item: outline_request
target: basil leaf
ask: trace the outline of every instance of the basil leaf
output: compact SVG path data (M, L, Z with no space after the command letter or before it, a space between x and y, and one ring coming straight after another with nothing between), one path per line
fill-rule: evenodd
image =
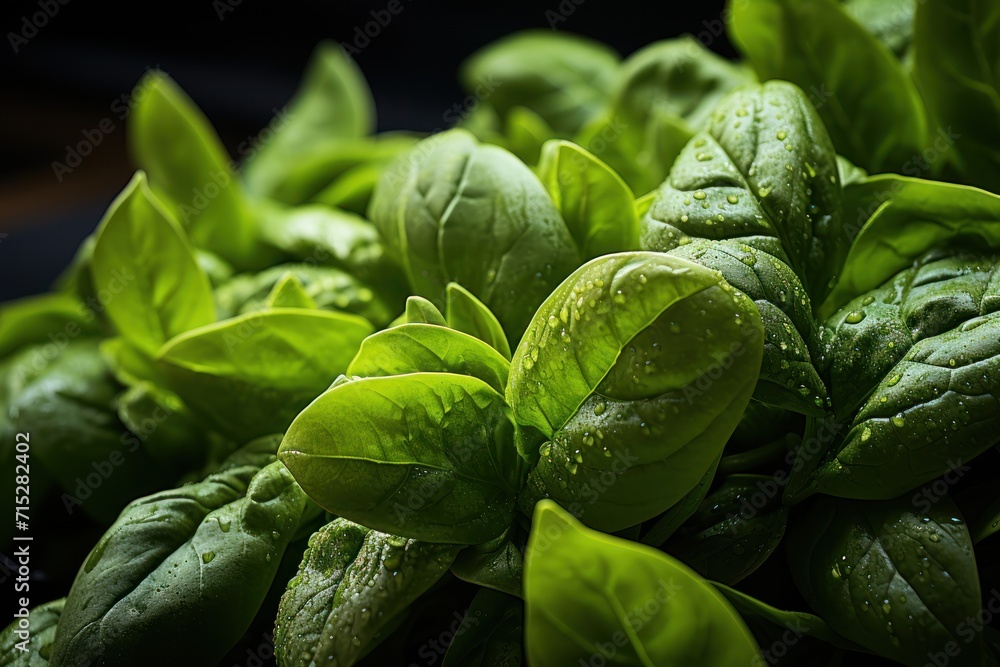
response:
M763 659L749 631L731 605L711 585L682 564L653 549L586 529L553 502L541 501L536 508L525 564L526 644L529 663L540 667L587 663L597 655L621 665L682 665L703 664L721 667L742 667ZM610 643L614 653L602 648Z
M639 541L650 546L659 547L664 543L676 532L678 528L694 515L707 495L715 478L722 457L721 452L715 463L708 470L696 486L674 505L660 516Z
M95 332L97 328L95 321L96 313L74 297L59 293L54 293L23 298L5 303L0 307L0 358L6 357L29 344L47 342L64 335L68 338Z
M642 248L666 251L689 242L690 238L739 240L773 256L792 267L813 299L822 298L832 285L846 250L847 240L841 229L838 173L836 155L820 119L800 89L785 82L770 82L731 93L715 110L710 126L695 136L683 149L643 223Z
M839 152L870 172L897 169L922 150L927 140L927 118L916 86L894 55L848 15L842 6L832 0L764 0L750 3L733 2L730 29L735 42L746 55L762 79L785 79L808 91Z
M851 246L839 282L818 311L820 318L827 319L851 300L876 289L932 249L956 243L962 243L999 248L1000 196L969 187L898 176L870 178L864 186L868 198L881 193L885 199L861 230Z
M997 44L1000 39L1000 9L993 3L983 3L970 0L929 0L918 3L914 25L914 54L913 75L922 92L930 114L941 128L934 144L935 149L954 150L958 169L965 182L996 191L1000 185L1000 161L994 148L1000 141L1000 122L996 119L1000 108L1000 84L995 73L1000 61Z
M580 262L577 250L558 212L539 181L524 164L500 147L481 145L465 130L451 130L426 139L384 173L375 193L369 213L389 247L399 255L413 291L442 306L448 281L462 284L487 305L502 324L509 341L517 341L540 302Z
M26 620L27 625L22 627L18 618L13 621L0 634L0 663L8 667L47 667L52 651L52 645L65 601L61 598L31 609Z
M148 74L137 86L133 94L133 108L128 127L130 144L137 164L147 173L153 188L174 215L185 227L194 245L211 251L239 268L255 268L267 265L273 256L260 246L253 213L235 173L229 156L210 123L189 97L164 73L155 71Z
M929 655L937 654L953 644L958 650L951 664L979 665L983 652L982 637L965 623L982 609L979 580L968 530L951 499L942 496L937 502L918 509L906 498L882 502L853 502L822 498L793 521L788 532L789 562L794 580L808 602L835 631L884 657L912 666L924 666Z
M379 237L378 230L368 221L357 215L317 205L307 205L288 208L272 206L262 207L261 232L266 242L291 258L316 268L333 267L344 271L375 289L384 300L402 301L405 296L404 277L399 267L389 256Z
M753 300L760 314L764 328L764 356L754 397L758 402L808 415L822 415L828 401L826 388L812 359L818 336L812 315L809 299L798 277L787 264L771 254L747 244L734 241L711 241L698 239L669 251L671 255L690 260L721 272L727 282Z
M315 309L319 307L313 298L306 292L305 288L295 275L288 272L272 289L267 297L266 302L268 308L294 308Z
M792 630L797 637L804 635L837 647L855 651L864 651L864 649L837 634L822 618L808 612L788 611L779 609L738 590L717 582L712 583L719 590L749 624L755 621Z
M856 415L844 441L813 474L809 490L788 499L792 503L814 491L843 497L877 499L896 497L960 466L992 447L1000 420L992 380L1000 370L1000 313L992 313L969 321L954 329L918 340L879 382ZM851 367L834 359L834 372L849 374ZM853 315L849 313L836 318L849 330ZM939 303L949 295L936 286Z
M347 376L382 377L418 372L452 373L471 376L482 380L499 393L505 389L509 372L509 362L493 349L478 339L450 328L426 324L404 324L373 334L364 340L356 356L347 370Z
M327 190L335 186L357 169L374 168L380 173L396 158L412 148L418 142L418 137L410 134L394 132L359 138L330 137L316 140L304 147L302 152L291 159L281 162L268 159L267 173L261 173L266 169L255 170L253 160L247 166L249 183L254 192L267 196L263 203L272 200L288 205L323 204L330 206ZM363 209L356 213L365 213Z
M115 400L120 389L104 363L95 340L82 339L70 342L56 357L48 358L43 347L28 347L11 359L6 378L8 399L5 403L14 432L31 434L31 454L59 484L63 491L60 502L70 515L81 509L99 521L110 523L130 500L168 484L177 471L155 464L141 447L141 441L123 427L116 414Z
M177 632L190 639L199 652L199 660L213 662L221 658L248 627L271 584L282 555L295 532L307 499L283 466L276 462L262 469L247 465L209 476L204 481L137 500L129 506L98 543L79 572L66 601L53 649L53 663L66 665L85 658L95 665L135 664L168 665L176 662Z
M551 497L582 515L587 524L610 532L626 528L664 512L695 487L716 460L748 402L760 367L763 339L759 316L751 301L734 290L715 272L688 261L662 254L637 252L605 256L585 264L558 287L540 308L513 357L506 395L517 422L537 428L548 439L537 452L521 451L526 458L539 458L520 501L526 512L539 497Z
M515 597L522 597L523 554L526 538L524 532L515 523L503 536L482 544L471 546L459 552L451 568L453 574L464 581L499 591Z
M113 297L107 300L106 313L121 335L147 354L152 355L169 339L191 329L212 323L216 318L210 284L197 263L187 239L178 225L159 204L147 186L144 176L140 171L110 207L98 230L91 269L95 292L109 292Z
M756 504L751 504L756 494L763 494L758 486L760 482L773 482L773 478L759 475L729 475L721 486L706 497L697 511L664 547L666 551L705 577L726 584L733 585L753 573L774 551L784 535L789 510L781 504L780 494L771 497L763 495L764 504L758 508Z
M521 465L512 441L513 429L502 396L479 379L444 373L416 373L397 377L368 378L337 385L320 396L296 418L286 433L278 454L313 500L330 512L382 531L426 541L476 544L498 536L509 526L514 514L514 499L521 482Z
M573 134L602 107L613 83L618 67L618 56L609 48L597 42L578 36L538 30L522 32L494 42L472 55L461 67L460 78L466 91L480 99L487 99L503 119L517 106L526 106L560 134Z
M469 291L457 283L448 283L446 290L446 302L447 322L449 327L468 334L485 342L495 349L504 357L509 360L511 353L507 339L499 322L491 311Z
M435 305L423 297L415 296L411 296L407 298L404 316L406 324L423 323L435 325L443 327L447 327L448 323Z
M241 274L223 284L215 293L218 310L223 317L231 317L269 309L268 297L277 285L290 274L301 283L307 295L323 310L359 315L374 323L381 324L390 321L394 308L383 299L373 289L350 274L340 269L304 264L282 264L254 274Z
M302 156L314 150L318 141L358 137L369 134L375 128L375 110L371 92L356 64L339 45L324 41L316 49L303 77L303 82L287 108L279 112L280 126L249 156L246 171L247 185L255 192L266 195L273 195L288 175L289 166L296 164Z
M692 129L699 130L707 125L713 110L728 93L741 86L756 83L756 78L749 68L721 57L709 50L702 42L690 35L652 43L635 52L623 64L614 90L612 106L640 126L647 124L649 117L657 113L670 115L684 120Z
M276 655L282 665L308 667L320 659L334 665L352 665L385 638L384 632L391 629L393 620L446 573L459 547L452 545L423 543L374 531L338 518L313 534L297 575L290 581L280 603L275 631Z
M919 1L915 0L840 0L844 9L856 22L889 48L897 57L902 58L907 54L913 39L914 19Z
M557 134L537 113L525 107L518 106L511 109L507 116L505 141L503 145L526 164L531 165L538 163L541 149L544 143L552 139Z
M639 249L639 224L633 203L633 193L621 178L609 167L584 149L570 142L554 140L544 143L538 167L539 176L559 210L584 258L589 259L611 253Z
M168 342L159 353L159 363L172 389L201 417L224 433L239 441L284 430L299 411L346 369L362 341L372 330L371 324L359 317L325 311L281 308L241 316L189 332Z
M522 662L523 606L519 598L482 588L476 595L446 652L441 667L519 667Z

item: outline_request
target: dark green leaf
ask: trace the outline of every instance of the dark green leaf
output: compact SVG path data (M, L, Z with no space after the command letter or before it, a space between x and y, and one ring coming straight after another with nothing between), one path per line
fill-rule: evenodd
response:
M399 255L413 291L442 307L448 282L461 283L488 306L502 324L509 341L517 341L540 302L579 262L579 256L569 233L541 183L524 164L500 147L481 145L465 130L451 130L426 139L384 173L371 204L370 215L388 245Z
M457 630L442 663L442 667L520 667L522 662L523 606L519 598L483 588L477 594L465 615L462 626Z
M524 457L539 460L520 502L527 513L538 498L553 497L593 526L609 532L629 527L665 511L695 487L715 461L738 422L757 380L763 344L760 320L753 303L730 287L717 272L679 258L657 253L622 253L592 260L564 281L540 308L513 357L506 395L519 424L538 428L548 439L536 453L523 450Z
M448 283L446 290L446 303L447 323L449 327L475 337L485 342L495 349L504 357L509 360L512 353L501 325L489 308L462 286L457 283Z
M276 462L262 469L247 465L209 476L202 482L146 497L132 503L98 543L81 569L66 600L53 650L54 664L72 664L86 658L93 665L175 665L180 636L197 648L197 664L215 664L245 632L269 588L281 558L296 529L307 499L283 466Z
M386 532L432 542L475 544L497 537L509 526L514 514L514 500L522 478L521 463L513 444L513 429L503 397L478 378L442 373L416 373L402 376L364 379L338 384L319 397L295 419L285 435L279 455L312 499L330 512Z
M617 665L653 666L710 665L717 667L745 667L763 659L755 642L734 608L706 581L674 559L651 548L588 530L553 502L543 501L536 508L525 564L526 642L529 664L538 667L563 667L600 659L614 660Z
M793 518L787 542L792 573L804 597L834 631L885 657L913 667L924 667L930 655L938 655L952 646L958 651L949 652L951 665L981 665L982 637L967 624L981 609L979 578L968 530L952 501L943 496L934 504L918 509L906 498L883 502L856 502L823 498Z
M320 660L334 667L349 667L383 640L396 617L446 573L459 547L445 544L429 544L401 538L371 530L343 519L337 519L313 534L297 575L289 583L280 603L275 631L275 650L280 664L286 667L308 667Z

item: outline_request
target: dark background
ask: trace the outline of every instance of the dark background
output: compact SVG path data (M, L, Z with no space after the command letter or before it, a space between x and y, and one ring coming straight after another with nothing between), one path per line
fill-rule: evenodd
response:
M266 4L260 0L208 0L173 2L98 3L86 0L4 0L0 14L0 301L46 290L132 173L126 149L122 101L146 69L157 66L171 74L211 119L231 150L265 126L293 93L312 49L322 38L351 43L375 12L384 12L390 0L355 3L308 0ZM355 57L370 83L377 104L379 129L435 130L445 127L444 111L465 98L455 76L460 62L477 48L511 32L527 28L550 29L549 18L563 13L555 28L601 39L625 55L655 40L682 34L710 32L702 40L719 53L733 55L720 27L724 0L686 3L645 3L616 0L466 3L399 0L403 8ZM76 145L105 118L110 118L115 128L73 172L57 177L52 162L65 162L68 145ZM24 23L41 10L40 3L59 10L33 35ZM26 37L26 44L18 39L15 55L10 33Z

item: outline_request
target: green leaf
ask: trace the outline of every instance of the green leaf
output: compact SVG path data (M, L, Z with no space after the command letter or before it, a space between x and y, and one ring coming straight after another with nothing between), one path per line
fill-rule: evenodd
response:
M47 667L62 610L65 602L64 597L51 602L32 608L26 620L28 628L21 628L17 618L0 633L0 663L7 667ZM27 651L22 651L19 645L27 646ZM27 636L17 632L27 632Z
M509 526L514 514L514 499L521 482L521 463L512 442L513 429L503 397L479 379L444 373L417 373L395 377L369 378L340 384L325 392L294 420L282 443L279 455L311 498L330 512L382 531L426 541L476 544L496 537Z
M853 162L870 171L897 170L921 152L927 140L927 121L922 101L911 78L887 47L878 41L850 16L842 6L832 0L767 0L744 2L732 1L729 31L739 48L748 58L762 79L785 79L807 91L830 133L837 150Z
M373 331L370 323L356 316L316 310L278 308L258 313L251 313L192 331L171 340L159 353L160 364L174 391L201 417L229 436L244 441L260 436L284 431L296 414L346 369L364 338Z
M352 174L356 169L375 168L380 174L391 161L410 149L417 143L419 136L398 132L394 132L365 137L318 139L303 147L302 152L293 158L282 162L268 158L267 174L264 169L256 170L252 160L247 166L249 184L255 193L288 205L300 205L308 203L331 205L327 191Z
M628 527L664 512L695 487L716 460L748 402L759 371L763 344L762 326L754 304L730 287L718 273L682 259L656 253L638 252L604 256L585 264L558 287L540 308L513 357L506 395L518 423L539 429L548 440L535 452L521 452L527 459L539 459L520 501L526 512L539 497L553 497L593 526L610 532Z
M907 497L885 502L854 502L822 498L792 521L787 542L792 575L807 601L835 631L882 656L915 667L923 667L931 654L939 654L952 641L957 649L949 665L981 665L982 637L966 623L981 610L980 586L969 533L953 502L945 496L932 505L929 501L917 507Z
M347 376L382 377L420 372L451 373L472 376L483 381L499 393L504 392L509 372L509 362L496 351L478 339L450 328L427 324L404 324L373 334L364 340L356 356L346 371Z
M579 262L578 252L555 206L534 174L510 153L496 146L481 145L465 130L450 130L426 139L384 173L372 201L370 216L390 248L399 255L413 292L443 306L447 282L459 282L494 311L510 341L517 341L538 305Z
M971 0L926 0L918 3L914 25L914 57L913 75L923 95L931 116L941 129L933 141L937 153L945 153L944 160L953 161L952 150L957 156L957 168L965 182L995 191L1000 189L1000 153L996 150L1000 142L1000 79L996 76L1000 63L1000 8L994 3Z
M828 401L826 388L815 366L814 351L818 337L809 299L798 277L786 263L769 253L746 244L728 240L717 241L697 239L668 251L671 255L686 259L719 271L728 283L753 300L760 314L764 328L764 356L757 385L754 391L754 399L765 404L808 415L822 415Z
M149 383L140 381L120 395L117 400L117 413L120 420L136 438L142 441L142 447L152 460L171 469L187 470L204 465L207 453L207 438L204 426L176 394Z
M654 114L666 114L682 119L693 129L699 130L707 126L712 112L724 96L739 86L756 83L756 78L751 70L746 66L721 57L708 49L701 41L689 34L677 38L654 42L635 52L623 63L613 95L612 107L629 116L629 120L644 126Z
M796 634L803 634L840 648L855 651L865 651L861 647L845 639L832 630L822 618L806 612L790 611L779 609L738 590L717 582L712 583L722 593L748 623L759 620L779 627L783 630L793 629Z
M339 209L363 215L367 210L372 196L379 179L387 164L381 161L371 161L348 168L333 181L313 196L312 201L335 209Z
M407 298L405 312L404 314L406 322L411 324L420 323L430 324L445 327L449 326L445 318L434 304L422 297L416 296L411 296Z
M525 566L526 642L529 664L540 667L588 664L595 658L613 659L617 665L653 666L712 665L716 667L742 667L764 660L752 637L733 607L706 581L674 559L651 548L586 529L553 502L542 501L535 511Z
M920 0L840 0L844 9L857 23L890 49L898 57L902 59L910 47L913 38L914 18L918 5L923 4Z
M378 325L389 322L395 309L368 285L346 271L326 266L317 266L307 262L299 264L281 264L257 273L239 275L223 284L214 294L220 316L225 318L262 311L269 308L268 297L277 285L290 274L302 284L307 295L323 310L358 315Z
M945 309L971 300L966 285L934 285L936 293L920 289L921 283L916 284L901 308L873 304L864 309L840 312L829 324L837 337L831 355L835 394L864 399L843 441L813 474L808 489L788 498L793 503L815 491L848 498L883 499L895 497L962 466L993 446L1000 419L994 379L1000 371L1000 312L962 322L964 313L958 307L951 314ZM854 322L865 311L872 313L871 324ZM947 313L960 322L941 322L940 313ZM844 410L852 410L854 401L843 400ZM946 330L936 336L935 325ZM958 279L975 277L967 273Z
M541 149L544 143L552 139L557 134L537 113L525 107L515 106L508 112L506 124L506 148L528 165L533 165L538 162Z
M609 167L584 149L568 141L554 140L544 143L538 167L538 174L560 212L584 258L589 259L610 253L637 250L639 246L639 223L632 192L622 179Z
M317 142L360 137L371 133L375 126L375 108L370 89L353 59L338 45L332 42L322 42L316 48L304 74L302 84L286 110L280 110L272 124L277 125L265 138L263 132L247 161L246 178L249 187L256 193L273 196L291 168L303 157L315 149Z
M209 476L204 481L139 499L130 505L102 538L81 568L66 600L53 650L53 664L74 664L83 658L96 665L144 664L167 665L176 663L177 638L184 635L198 651L198 660L213 664L223 657L248 628L272 583L282 555L296 530L307 499L283 466L276 462L264 468L242 466Z
M813 299L821 299L829 290L840 268L848 241L841 228L837 158L822 123L801 90L786 82L771 82L733 92L716 108L710 125L687 144L674 165L655 202L643 222L642 248L666 251L688 242L690 238L738 240L772 255L793 268Z
M864 185L865 195L856 191L856 200L873 200L881 203L861 230L851 246L838 283L818 311L821 318L826 319L852 299L864 295L882 285L900 271L912 265L916 259L934 248L957 242L1000 249L1000 196L970 187L891 175L869 178Z
M186 229L194 245L209 250L239 268L257 268L268 264L272 255L259 245L254 215L237 179L232 161L210 123L189 97L165 73L154 71L146 75L133 92L133 107L128 126L129 142L137 165L147 173L154 190Z
M715 463L708 470L696 486L672 507L662 514L642 537L639 541L650 546L659 547L669 539L677 530L683 524L695 514L708 493L713 483L722 457L721 452Z
M635 193L641 196L653 190L663 182L678 154L691 137L693 130L683 119L658 108L643 113L641 120L636 120L632 111L617 111L611 108L586 126L574 137L574 141L614 169Z
M315 301L306 291L299 279L293 273L287 273L272 289L266 300L268 308L295 308L314 309L318 307Z
M698 510L664 547L666 551L705 577L725 584L734 585L754 572L775 550L784 535L789 510L781 505L781 493L767 494L761 483L774 485L773 477L757 475L729 475L721 485L705 498Z
M30 434L32 461L38 461L63 488L60 503L71 516L81 509L101 522L110 523L130 500L169 484L178 471L155 463L141 447L141 440L126 430L116 415L116 398L121 388L115 382L102 358L96 340L84 339L70 342L53 358L47 346L28 347L11 359L6 378L8 385L4 411L9 414L14 432Z
M307 667L314 664L316 656L335 656L336 665L352 665L382 640L396 618L446 573L459 547L452 545L423 543L374 531L341 518L329 523L312 536L296 577L290 581L280 603L275 628L275 651L281 665Z
M518 598L488 589L481 589L473 600L445 655L442 667L518 667L522 664L523 605Z
M48 342L54 342L53 338L60 339L64 336L68 338L97 331L95 311L73 297L62 293L53 293L23 298L5 303L0 306L0 358L6 357L28 344Z
M723 96L738 86L754 82L755 78L748 68L736 65L712 53L693 37L685 36L677 39L660 41L645 47L628 58L620 71L610 105L604 119L585 129L577 141L617 170L637 194L644 194L660 185L666 177L674 160L693 132L705 126L711 111Z
M355 277L379 289L385 296L402 300L406 290L399 284L405 281L398 265L390 258L379 237L378 230L368 221L358 215L318 205L286 207L272 205L263 209L261 233L268 243L292 259L317 266L330 266L349 272Z
M107 315L122 336L147 354L152 355L169 339L194 328L215 322L216 314L209 281L198 265L183 231L153 196L140 171L111 206L99 228L91 268L94 289L99 294L106 292L110 295L105 307Z
M489 308L478 299L470 292L457 283L452 282L446 286L446 303L447 323L449 327L473 336L487 343L496 350L504 357L509 360L512 353L501 325Z
M523 596L522 589L523 553L526 540L525 532L515 523L509 531L497 539L478 545L471 546L459 552L451 568L453 574L464 581L506 593L511 596L519 597Z
M605 103L617 72L619 58L611 49L595 41L569 34L537 30L518 33L494 42L473 54L461 67L460 78L466 91L480 100L486 100L504 120L515 106L526 106L560 134L572 134L597 113Z

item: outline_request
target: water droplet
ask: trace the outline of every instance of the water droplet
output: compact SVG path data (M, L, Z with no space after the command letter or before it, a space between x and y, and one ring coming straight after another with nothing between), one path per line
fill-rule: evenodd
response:
M845 321L849 324L857 324L864 320L866 316L865 311L861 310L862 311L852 311L846 316Z
M900 428L905 425L905 418L902 413L898 413L890 420L893 426Z
M871 435L872 435L872 431L870 427L866 426L863 430L861 436L861 442L865 442L870 439Z
M600 402L595 405L594 410L594 415L600 415L604 413L606 409L606 403Z
M215 552L206 552L202 554L202 560L205 565L213 561L215 557Z
M771 188L766 187L762 187L758 189L758 194L760 198L765 198L770 194L771 190Z
M693 196L697 200L702 200L706 199L707 195L704 191L698 190L700 191L695 192Z
M739 200L738 196L734 195L731 195L727 196L727 201L731 204L736 204L740 201Z
M901 379L901 375L899 374L895 374L887 382L888 386L895 386Z
M779 131L777 134L777 139L781 141L783 141L786 139L787 135L784 131Z

